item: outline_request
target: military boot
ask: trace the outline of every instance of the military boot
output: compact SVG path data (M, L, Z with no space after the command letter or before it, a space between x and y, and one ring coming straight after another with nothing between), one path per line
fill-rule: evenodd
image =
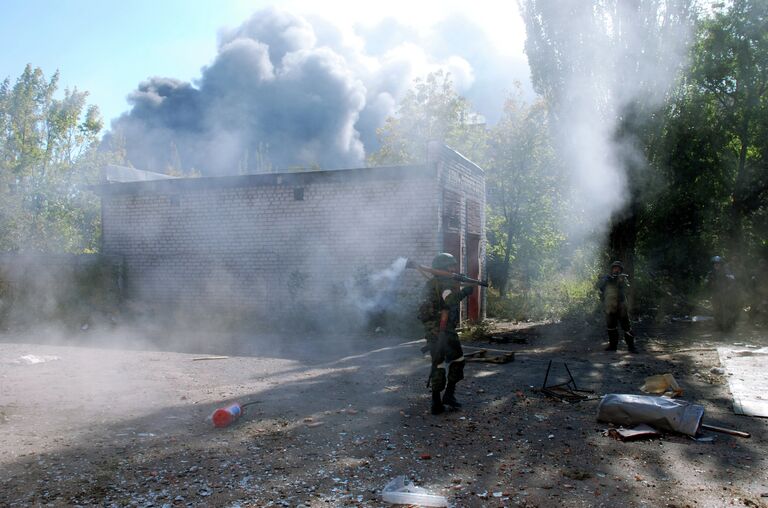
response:
M463 406L455 399L455 384L449 383L446 389L442 399L442 403L455 409L461 408Z
M630 353L637 353L638 351L635 346L635 339L634 335L630 332L625 332L624 337L625 341L627 345L627 348Z
M445 410L441 397L440 391L432 391L432 399L431 412L433 415L437 415L442 414Z
M617 351L618 343L618 330L608 330L609 344L605 349L605 351Z

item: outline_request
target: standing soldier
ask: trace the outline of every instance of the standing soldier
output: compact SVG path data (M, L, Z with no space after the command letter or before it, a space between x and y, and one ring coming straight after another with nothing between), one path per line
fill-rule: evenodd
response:
M629 286L628 275L623 273L624 268L622 261L614 261L610 267L610 274L604 276L597 282L606 315L606 324L609 342L606 351L616 351L618 346L619 338L618 325L621 324L628 351L636 354L635 338L632 332L628 312L628 305L626 295L626 290Z
M443 276L435 276L427 281L425 288L425 298L419 310L419 317L425 326L427 346L431 356L431 369L429 382L432 392L431 412L436 415L444 412L446 405L456 409L462 406L455 398L455 385L462 379L465 362L462 349L456 329L459 322L461 301L472 293L474 288L470 286L462 288L456 280ZM433 260L431 268L450 273L457 273L458 263L450 253L440 253ZM446 392L440 397L444 388Z

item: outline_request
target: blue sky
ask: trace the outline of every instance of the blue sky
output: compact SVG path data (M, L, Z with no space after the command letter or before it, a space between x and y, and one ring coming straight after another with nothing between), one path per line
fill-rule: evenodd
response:
M188 80L199 75L200 67L210 61L216 53L216 38L219 27L238 23L243 17L243 4L238 2L194 2L178 0L132 0L128 2L115 2L92 0L49 1L39 0L4 0L0 22L0 41L5 49L0 57L0 76L15 79L27 63L41 67L49 77L57 68L61 73L61 88L74 86L91 92L91 102L100 106L106 118L114 117L128 107L125 98L139 82L152 75L166 75Z
M324 16L340 26L352 27L371 26L385 18L391 18L418 31L425 31L448 15L466 16L484 29L497 50L514 58L518 66L522 57L523 32L516 8L483 1L471 3L450 0L414 2L403 0L373 3L352 3L336 1L318 2L295 0L276 2L245 0L204 1L200 0L133 0L129 1L81 0L3 0L0 18L0 42L4 50L0 56L0 78L16 78L28 62L39 67L49 76L58 68L61 73L61 88L74 86L90 92L90 101L100 107L107 122L129 108L125 98L142 81L152 76L163 76L192 81L200 76L201 67L210 64L217 54L217 35L223 27L236 27L257 10L273 5L294 13Z

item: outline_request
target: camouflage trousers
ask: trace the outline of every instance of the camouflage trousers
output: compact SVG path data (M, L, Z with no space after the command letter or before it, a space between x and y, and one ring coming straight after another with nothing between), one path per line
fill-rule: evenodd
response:
M453 385L464 379L464 370L465 362L462 347L456 332L448 331L443 333L442 336L427 335L427 344L429 348L431 359L431 369L429 381L429 385L433 391L439 392L445 389L447 383Z
M618 343L619 339L619 333L618 328L620 324L624 332L625 339L628 344L635 339L631 328L631 324L626 307L620 306L615 312L606 312L606 326L609 339L609 343L611 347L615 347Z

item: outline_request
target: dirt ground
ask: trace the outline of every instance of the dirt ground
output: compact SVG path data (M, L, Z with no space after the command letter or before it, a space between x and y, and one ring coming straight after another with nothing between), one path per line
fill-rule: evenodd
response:
M87 330L64 342L51 332L9 333L0 336L0 506L324 506L383 506L381 490L391 479L403 474L458 507L551 506L661 507L768 506L767 419L733 415L727 381L710 370L719 365L716 346L737 343L768 345L766 329L743 328L724 335L705 322L638 326L640 354L604 352L600 327L559 324L505 325L518 344L467 343L466 353L478 347L515 351L515 361L507 364L469 363L457 393L465 408L438 416L429 415L428 364L415 337L378 335L342 337L191 334L184 347L157 348L165 339L161 331L121 333ZM751 440L707 432L714 442L699 442L677 434L644 441L620 442L604 434L608 425L596 421L597 402L563 403L545 397L539 391L549 359L554 361L553 373L562 381L564 360L580 386L601 393L638 393L645 376L671 372L685 390L684 399L704 405L706 422L751 432ZM216 430L205 418L228 401L253 402L236 425ZM229 356L219 360L195 360L210 354Z

